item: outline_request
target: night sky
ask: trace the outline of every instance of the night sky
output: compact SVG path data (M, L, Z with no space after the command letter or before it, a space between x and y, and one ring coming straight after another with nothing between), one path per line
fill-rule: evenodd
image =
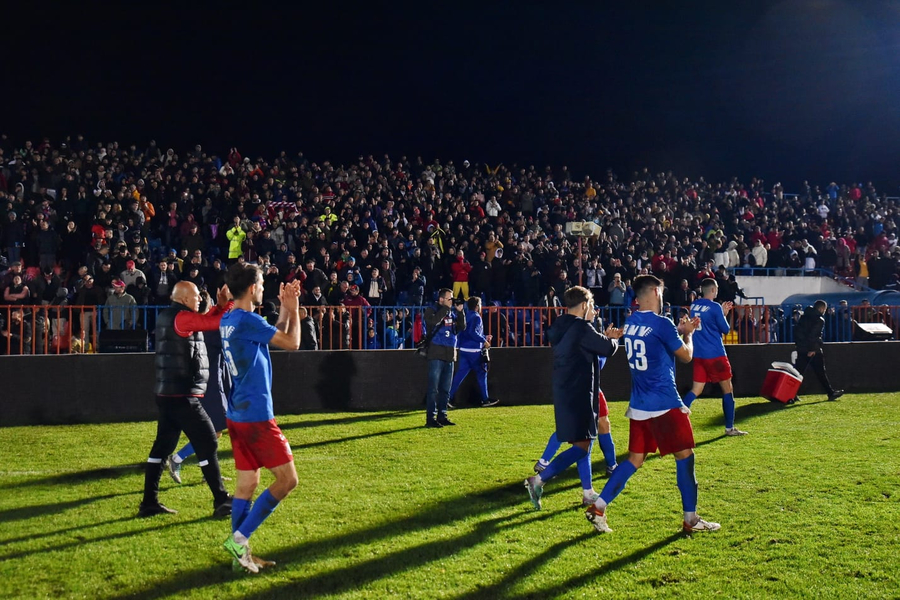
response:
M19 140L83 132L89 139L144 144L150 139L183 150L199 142L208 151L223 154L234 144L246 155L305 152L312 160L348 161L369 153L474 161L568 165L578 174L602 175L608 167L626 176L638 166L719 180L757 176L795 190L804 178L819 183L871 180L895 193L900 185L900 2L791 1L694 3L628 2L627 8L550 7L548 3L487 3L490 7L458 9L453 2L363 9L347 3L291 10L270 6L244 10L159 8L152 2L117 11L82 6L59 13L36 12L5 23L4 82L0 103L0 130Z

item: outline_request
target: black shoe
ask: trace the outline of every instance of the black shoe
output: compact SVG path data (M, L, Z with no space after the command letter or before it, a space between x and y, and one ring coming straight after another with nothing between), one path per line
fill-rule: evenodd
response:
M228 498L222 502L215 505L214 508L213 516L217 518L222 518L230 516L232 512L233 496L228 496Z
M797 403L801 401L801 397L797 396L792 399L786 402L787 405L792 405Z
M831 394L828 395L828 401L832 401L836 400L843 395L844 395L845 391L843 390L833 390Z
M455 409L456 407L452 402L448 402L447 407L449 409Z
M178 511L169 508L158 502L154 504L146 504L142 503L139 508L138 517L143 518L163 514L177 514Z
M489 398L481 402L483 403L479 406L484 407L490 407L499 404L499 400L495 398Z
M425 427L428 428L442 428L443 426L444 425L439 422L434 420L427 420L426 423Z
M456 424L450 421L448 418L444 417L445 418L438 418L437 422L439 426L455 426Z

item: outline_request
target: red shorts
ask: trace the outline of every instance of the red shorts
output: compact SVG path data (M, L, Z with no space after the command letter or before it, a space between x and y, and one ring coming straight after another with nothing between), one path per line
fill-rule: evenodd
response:
M270 469L293 461L292 452L288 442L274 419L263 422L252 422L246 423L227 420L228 431L231 440L236 469L243 471L254 471L262 467Z
M598 396L598 406L597 413L598 417L604 417L608 416L609 412L607 402L604 395L602 391L599 391Z
M716 383L728 380L732 378L732 371L730 363L726 356L708 359L694 358L693 363L693 381L705 383Z
M677 409L672 409L660 416L646 420L630 420L630 428L629 451L638 454L646 454L653 453L658 449L661 456L677 452L695 447L692 428L688 415Z

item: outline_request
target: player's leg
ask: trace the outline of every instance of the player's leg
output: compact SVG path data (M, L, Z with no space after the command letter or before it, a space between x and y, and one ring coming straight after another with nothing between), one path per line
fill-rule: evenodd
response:
M703 521L697 514L697 485L693 447L695 446L692 427L688 414L677 409L673 409L661 416L650 420L650 426L659 444L660 455L672 454L676 462L676 483L682 498L683 514L683 529L688 532L699 531L714 531L720 528L720 524Z
M471 368L475 375L476 381L480 395L482 407L486 407L496 405L498 401L489 397L488 388L488 373L487 364L480 353L476 353L471 358Z
M707 377L705 367L705 362L701 359L694 359L693 364L693 376L692 389L683 397L683 403L689 408L694 400L702 394L707 381Z
M249 512L235 531L234 538L238 543L249 539L258 528L274 511L282 500L288 496L293 489L297 486L298 478L293 459L289 462L269 469L276 479L267 489L263 491L252 505Z
M582 501L584 506L592 505L599 495L593 490L592 475L592 449L594 440L589 440L589 444L586 450L586 455L580 458L576 462L576 466L582 486Z
M228 516L231 511L231 500L225 488L217 456L218 439L213 425L198 399L190 399L188 403L179 410L179 419L183 429L190 442L194 446L202 472L214 499L214 516Z
M549 438L547 444L543 453L539 460L534 464L534 472L539 473L546 469L550 462L556 454L561 446L560 442L555 431L553 432Z
M541 502L542 488L545 483L579 460L587 456L593 440L587 439L570 442L572 446L552 460L548 466L541 472L525 480L525 485L529 493L529 496L535 509L541 509Z
M167 462L170 474L177 483L181 484L180 473L181 465L186 459L195 454L195 450L192 443L189 440L182 448L172 455L169 458ZM216 438L220 439L222 435L222 431L216 431Z
M611 425L608 416L609 412L607 402L604 395L601 390L598 395L598 442L606 464L606 472L607 476L611 475L613 471L617 466L617 460L614 443L611 433Z
M178 421L173 414L173 405L180 403L181 399L156 398L160 414L157 424L157 433L149 455L145 471L143 498L139 512L139 516L149 516L174 511L165 507L159 503L158 497L160 480L164 467L163 461L176 447L181 431Z
M243 568L254 573L258 572L259 567L253 559L247 537L239 533L239 529L250 513L252 504L252 497L259 482L259 469L251 470L241 469L242 466L248 466L241 459L240 443L235 437L235 461L239 466L236 471L236 482L231 519L232 519L232 534L224 543L224 548L233 556L233 570L239 570Z
M722 403L725 425L726 435L731 436L741 436L748 433L735 427L735 404L733 392L733 386L732 379L729 378L719 382L723 392L723 398Z
M606 511L608 506L622 491L630 478L642 465L648 454L657 450L657 444L652 431L649 426L649 421L640 421L631 419L629 423L629 459L618 465L609 478L595 503L587 509L585 516L599 533L607 533L612 531L607 524Z

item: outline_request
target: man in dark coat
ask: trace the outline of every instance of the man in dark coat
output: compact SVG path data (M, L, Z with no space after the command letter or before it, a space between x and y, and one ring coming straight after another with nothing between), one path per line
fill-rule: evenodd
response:
M812 307L807 307L794 329L794 333L797 356L796 361L796 369L803 374L810 364L828 395L828 400L835 400L844 394L843 390L836 389L831 385L825 369L823 344L824 316L827 309L827 303L822 300L817 300ZM790 403L798 401L800 397L796 397Z
M586 499L589 504L594 501L590 470L590 455L593 442L598 436L598 420L605 405L600 388L600 371L606 359L616 351L624 330L609 326L602 335L592 326L595 316L593 297L589 290L581 286L574 286L565 291L564 298L567 312L555 321L548 334L553 350L553 395L557 440L571 443L572 447L561 453L536 475L524 481L535 509L540 509L543 484L573 464L580 461L579 470Z

